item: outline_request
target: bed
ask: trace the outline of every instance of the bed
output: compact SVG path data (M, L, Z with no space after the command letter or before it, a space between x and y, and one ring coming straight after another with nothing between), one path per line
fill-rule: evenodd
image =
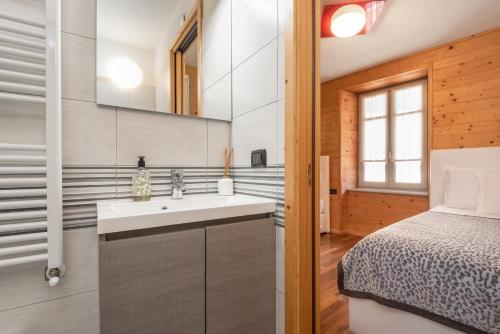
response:
M382 229L364 238L346 254L338 264L338 281L340 293L349 296L349 317L350 331L356 334L429 333L439 334L470 333L500 333L500 215L481 213L471 209L456 209L443 205L445 198L446 169L450 166L473 169L500 169L500 147L489 148L431 151L430 210Z

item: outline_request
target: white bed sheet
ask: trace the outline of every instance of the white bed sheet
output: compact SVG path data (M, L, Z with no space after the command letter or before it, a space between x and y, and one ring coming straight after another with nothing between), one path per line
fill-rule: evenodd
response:
M486 218L499 219L500 221L500 215L492 214L488 214L480 213L475 210L459 209L447 207L443 205L439 205L435 207L429 210L429 211L436 212L452 214L458 215L469 216L479 217Z

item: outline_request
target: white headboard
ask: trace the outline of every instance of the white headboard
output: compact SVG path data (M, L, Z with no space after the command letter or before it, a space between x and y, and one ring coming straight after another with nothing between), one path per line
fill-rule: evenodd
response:
M443 204L444 200L445 174L444 168L450 166L469 168L488 168L500 169L500 147L487 147L483 148L469 148L459 149L437 150L431 151L430 166L430 208Z

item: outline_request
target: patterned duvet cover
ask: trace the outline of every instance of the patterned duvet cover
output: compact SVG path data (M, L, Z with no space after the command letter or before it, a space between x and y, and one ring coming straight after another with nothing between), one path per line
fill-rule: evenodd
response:
M371 299L388 306L411 312L468 333L500 333L500 220L435 212L425 212L397 223L373 233L362 240L346 254L338 264L339 286L340 293L353 297Z

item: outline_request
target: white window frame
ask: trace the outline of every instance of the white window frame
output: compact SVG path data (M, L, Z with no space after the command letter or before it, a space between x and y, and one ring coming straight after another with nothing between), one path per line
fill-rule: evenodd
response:
M382 189L390 191L413 190L426 191L428 184L428 167L427 130L427 79L423 79L415 81L409 82L362 94L359 95L359 151L358 180L358 186L364 188ZM393 94L394 91L405 87L418 85L422 85L422 130L422 153L421 176L421 183L416 184L412 183L397 183L395 180L395 162L392 158L393 147L395 147L394 139L392 134L395 130L395 112ZM363 99L370 96L382 94L380 93L386 93L386 149L387 147L385 161L386 163L385 182L370 182L364 181L364 161L362 158L364 155L364 120Z

